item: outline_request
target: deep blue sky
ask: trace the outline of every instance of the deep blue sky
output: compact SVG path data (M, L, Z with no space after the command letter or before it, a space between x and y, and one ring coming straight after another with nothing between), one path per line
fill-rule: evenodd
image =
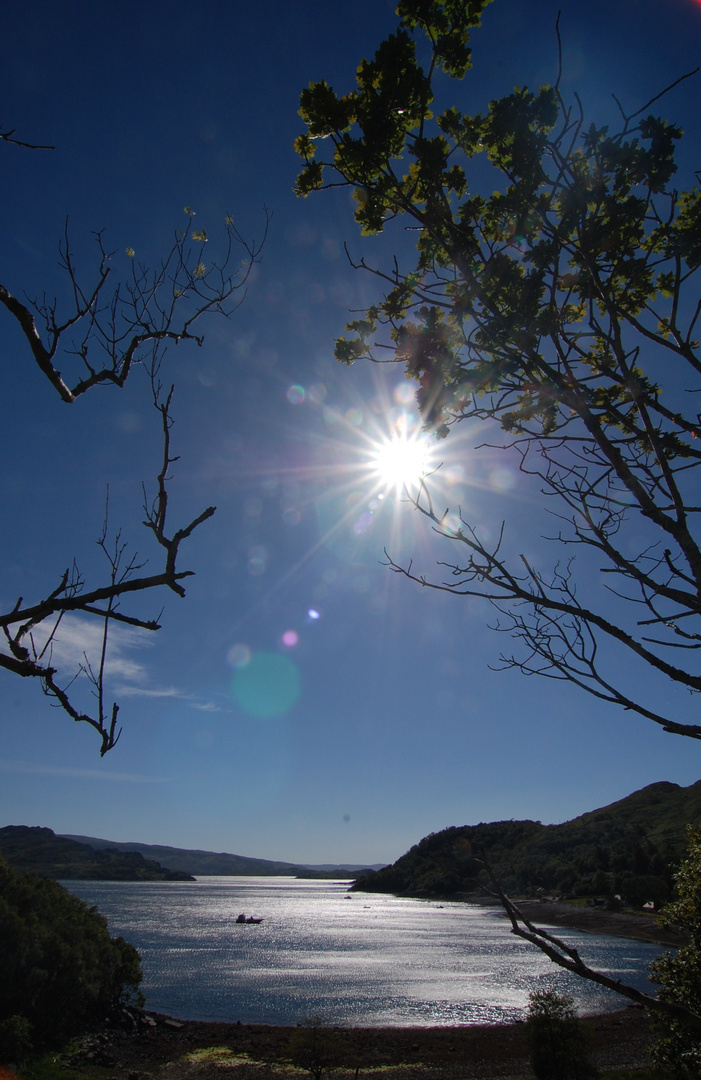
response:
M418 589L380 565L383 546L429 571L446 552L391 491L380 502L368 462L368 446L391 430L392 409L413 410L400 370L341 369L331 354L349 310L373 302L376 283L350 270L342 250L389 260L392 242L360 242L345 191L294 199L299 92L310 80L326 78L339 92L350 88L355 67L394 26L393 4L384 0L353 2L110 2L50 4L30 1L3 14L2 123L30 141L56 144L51 154L4 147L3 284L17 293L60 292L56 253L66 215L82 266L91 267L91 230L104 228L117 273L127 269L126 247L154 264L191 206L215 248L220 222L230 212L246 236L261 236L265 206L273 215L267 246L243 305L230 321L211 322L203 350L181 346L169 354L164 373L176 382L172 510L184 519L212 502L219 510L183 550L183 565L196 571L185 600L153 598L149 614L166 605L160 634L116 636L110 685L121 701L124 733L116 749L100 761L95 735L50 707L37 687L1 674L0 824L43 824L55 830L309 862L393 860L424 835L449 825L505 818L567 819L663 778L685 785L698 780L701 749L566 687L488 670L507 643L487 631L489 608ZM95 550L109 481L112 519L141 552L151 555L141 521L141 481L150 482L158 466L158 434L144 379L63 406L43 381L2 312L4 479L1 604L43 596L74 557L92 574L98 572ZM475 110L515 86L553 80L556 62L555 17L561 7L566 86L579 90L591 120L612 117L611 93L632 110L697 63L701 50L701 5L694 0L494 0L473 40L475 68L458 90ZM538 502L496 452L474 451L485 431L462 431L440 448L453 499L487 530L506 518L522 549L540 556ZM284 656L298 683L297 699L272 717L256 717L239 662L249 654L249 675ZM685 127L685 175L701 166L698 76L670 94L660 109ZM67 658L89 642L86 626L74 622L62 645ZM694 717L696 701L680 697L679 716Z

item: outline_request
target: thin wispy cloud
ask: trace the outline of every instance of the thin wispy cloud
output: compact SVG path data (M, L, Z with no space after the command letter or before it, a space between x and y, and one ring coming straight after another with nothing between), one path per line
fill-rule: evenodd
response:
M101 621L84 618L69 613L63 616L49 646L52 664L61 672L72 674L88 661L94 671L98 670L103 641L103 625ZM152 644L150 633L143 629L113 623L109 628L105 668L105 676L137 682L145 681L147 674L144 664L129 653L137 649L141 652ZM49 619L32 630L32 638L36 651L42 651L53 629L53 624Z
M42 765L30 762L0 759L0 772L19 774L44 775L85 779L97 779L101 781L107 781L127 783L155 783L160 784L170 782L171 778L165 777L156 777L135 773L120 773L104 771L96 769L84 769L72 767L62 767Z
M200 702L193 700L192 695L185 692L176 686L158 687L153 687L125 684L114 687L115 696L124 698L135 697L158 699L171 699L185 702L191 707L200 711L213 713L222 711L221 707L210 701Z
M143 629L112 623L109 628L105 666L105 674L111 685L111 692L117 697L133 697L188 700L189 695L174 685L161 686L149 684L149 671L143 660L144 650L154 644L151 633ZM103 626L101 622L69 614L62 618L49 647L52 664L65 676L71 677L88 663L94 673L98 670L103 641ZM51 632L51 624L48 620L35 629L33 636L35 647L38 651L44 646ZM138 650L138 660L133 654Z
M117 696L124 697L139 697L162 698L187 699L187 695L182 691L176 687L172 686L166 687L150 687L126 684L115 687L115 692Z
M173 685L150 685L148 668L143 661L144 650L153 644L152 635L146 630L113 623L109 628L105 675L110 682L111 692L118 698L140 698L180 700L201 711L218 712L220 708L211 702L193 702L192 695ZM95 673L99 666L103 640L103 627L100 621L67 614L61 620L49 646L51 662L64 677L73 677L78 670L89 664ZM34 648L41 652L51 633L52 623L48 620L36 628L33 634ZM138 649L139 659L135 659L133 654Z

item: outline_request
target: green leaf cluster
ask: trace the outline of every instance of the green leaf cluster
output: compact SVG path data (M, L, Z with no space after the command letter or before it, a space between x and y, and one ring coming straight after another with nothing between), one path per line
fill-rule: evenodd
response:
M443 389L422 397L426 425L439 427L471 412L487 409L504 421L505 430L552 434L568 426L572 413L590 412L603 426L640 432L639 402L656 412L660 388L652 377L635 403L625 384L630 351L620 345L620 327L630 328L660 300L678 300L679 289L701 260L701 206L698 189L678 195L669 185L676 170L674 151L682 130L652 114L613 133L606 127L589 126L564 102L557 87L546 86L535 92L522 88L490 104L485 114L467 114L454 104L433 117L434 83L440 73L462 80L470 66L469 33L478 24L486 2L415 2L398 5L399 26L358 69L356 89L341 97L323 81L302 91L300 113L308 129L294 144L305 163L295 188L301 196L326 186L349 185L356 200L355 216L363 234L380 233L396 216L410 216L417 227L417 259L414 269L385 276L391 287L368 314L369 333L359 333L357 320L347 326L356 336L337 342L336 356L346 364L372 353L369 337L385 324L409 376L443 382ZM654 329L644 333L659 345L671 344L687 357L692 343L680 340L674 313L654 311ZM472 189L471 162L478 153L487 156L496 184L490 194ZM664 448L665 457L682 454L687 431L673 431ZM432 331L439 318L446 323L438 353L431 355ZM407 333L415 344L423 332L426 340L416 352L405 348ZM422 56L429 48L430 64L419 63L416 44L422 40Z

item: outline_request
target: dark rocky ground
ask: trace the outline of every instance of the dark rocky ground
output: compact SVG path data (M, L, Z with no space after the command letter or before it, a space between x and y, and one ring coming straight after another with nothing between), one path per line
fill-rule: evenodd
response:
M166 1080L222 1080L225 1074L235 1080L252 1080L264 1073L272 1080L289 1071L289 1043L299 1029L261 1025L185 1022L150 1013L130 1030L108 1029L83 1041L82 1048L69 1062L76 1075L91 1080L144 1080L151 1076ZM335 1074L340 1079L390 1067L397 1080L528 1077L530 1073L524 1023L440 1028L332 1028L334 1039L343 1047L345 1067ZM592 1030L593 1059L601 1069L643 1067L650 1064L646 1049L652 1039L649 1021L643 1009L631 1008L585 1020Z

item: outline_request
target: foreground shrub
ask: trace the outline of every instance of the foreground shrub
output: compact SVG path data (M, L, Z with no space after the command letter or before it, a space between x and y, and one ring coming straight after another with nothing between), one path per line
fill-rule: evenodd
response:
M29 874L17 875L0 859L0 964L2 971L0 982L0 1061L18 1061L29 1052L58 1046L69 1038L85 1030L121 1002L143 1003L139 988L142 976L139 953L121 938L111 938L103 917L56 882Z
M342 1035L337 1031L326 1026L320 1017L314 1016L305 1019L292 1036L287 1047L287 1055L290 1061L298 1067L307 1071L314 1080L322 1080L322 1077L345 1064L347 1059L347 1049Z
M589 1056L590 1036L588 1028L577 1016L572 998L552 991L540 991L530 994L530 1006L527 1024L527 1035L532 1068L537 1080L588 1080L598 1074Z
M665 907L658 920L660 925L680 927L687 936L687 943L673 953L666 952L650 965L650 978L660 984L658 994L661 999L684 1007L701 1016L701 829L689 828L688 853L675 874L677 899ZM658 1037L653 1053L659 1064L669 1066L679 1075L701 1076L701 1038L698 1032L680 1020L656 1014L655 1021Z
M22 1061L30 1053L33 1043L32 1026L24 1016L12 1015L0 1021L0 1061Z

